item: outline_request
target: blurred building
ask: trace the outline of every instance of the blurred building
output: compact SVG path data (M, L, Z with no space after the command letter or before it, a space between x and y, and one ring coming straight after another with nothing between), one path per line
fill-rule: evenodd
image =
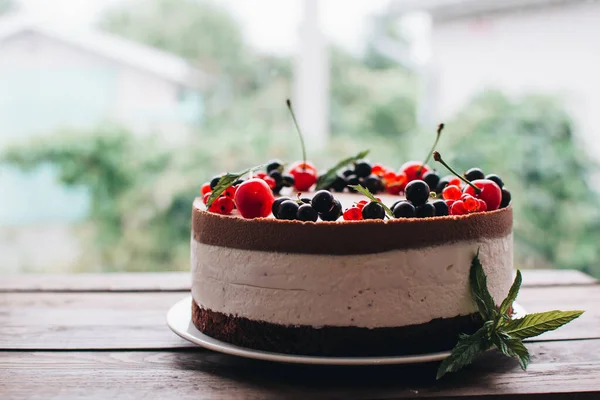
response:
M390 4L390 15L404 15L416 11L427 11L431 17L431 63L429 72L430 82L430 106L434 111L433 116L438 120L451 116L476 94L485 88L495 88L514 94L533 92L553 94L562 97L591 153L600 158L600 141L595 140L597 128L600 124L600 96L598 90L600 80L600 1L564 0L396 0Z

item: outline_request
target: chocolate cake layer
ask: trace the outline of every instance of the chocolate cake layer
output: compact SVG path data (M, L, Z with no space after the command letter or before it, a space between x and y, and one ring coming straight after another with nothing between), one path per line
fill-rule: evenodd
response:
M281 220L270 218L244 219L238 216L225 216L204 211L201 200L197 200L193 206L192 227L194 239L201 243L239 249L291 253L344 255L377 253L387 251L426 247L463 241L502 237L512 233L512 207L488 212L457 216L450 216L416 219L371 220L326 222L308 222Z
M233 316L201 308L192 300L192 320L197 329L209 336L219 340L243 347L273 352L301 355L326 356L388 356L417 354L449 350L455 345L461 333L471 334L481 326L482 322L478 314L441 319L436 319L424 324L401 327L377 328L344 327L326 326L319 328L308 326L288 326L252 320L246 318Z

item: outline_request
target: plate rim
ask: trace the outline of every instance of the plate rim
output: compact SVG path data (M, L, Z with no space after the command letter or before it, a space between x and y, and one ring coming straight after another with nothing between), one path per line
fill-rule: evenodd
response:
M417 354L413 355L357 357L341 357L319 356L297 355L265 351L242 347L215 339L199 331L193 324L191 320L191 306L192 296L188 295L177 302L167 312L166 320L167 324L172 331L183 339L212 351L246 358L292 364L333 365L381 365L422 363L440 361L450 355L450 351ZM515 302L513 306L517 314L525 314L524 309Z

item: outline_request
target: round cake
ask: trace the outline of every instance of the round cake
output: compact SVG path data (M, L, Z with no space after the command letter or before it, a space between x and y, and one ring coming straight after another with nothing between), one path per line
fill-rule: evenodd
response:
M465 196L469 185L485 190L482 179L456 185L460 190L459 198L449 200L451 190L437 193L447 205L445 215L427 215L418 194L408 193L409 188L404 181L400 192L415 203L416 215L404 218L396 203L403 198L390 189L373 201L361 194L331 191L344 210L358 209L356 219L341 213L335 219L320 213L319 220L282 219L274 215L242 216L240 189L234 194L237 211L220 203L222 212L212 206L207 209L205 202L218 187L219 179L201 190L205 197L196 199L193 205L191 249L192 287L192 321L199 331L217 339L248 348L299 355L350 356L400 355L449 350L456 344L459 335L474 333L482 324L469 288L469 272L473 258L478 253L486 274L489 290L498 303L507 295L513 277L512 208L502 197L502 205L488 203L480 208L469 201L482 193ZM372 212L366 212L368 203L389 204L384 217L371 218ZM300 206L311 201L291 198ZM275 188L262 177L277 194L282 187ZM416 177L407 181L427 182ZM385 184L384 172L377 174ZM501 190L501 184L489 183ZM450 186L447 178L443 189ZM231 187L242 184L239 179ZM458 201L464 205L452 207Z

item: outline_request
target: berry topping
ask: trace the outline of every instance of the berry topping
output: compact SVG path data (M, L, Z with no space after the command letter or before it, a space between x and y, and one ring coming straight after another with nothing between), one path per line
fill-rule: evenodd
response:
M343 192L346 186L346 181L343 176L338 175L333 181L331 185L331 189L337 192Z
M431 203L434 206L435 210L435 216L445 216L449 214L449 208L446 202L446 201L439 199L440 200L436 200Z
M457 177L452 177L454 178L450 179L448 185L451 185L456 186L460 188L462 185L462 181L461 179Z
M412 204L407 201L403 200L398 202L392 209L394 217L397 218L412 218L416 216L416 209Z
M501 188L505 187L504 186L504 184L502 180L498 175L494 174L490 174L485 177L485 178L494 182Z
M278 208L277 213L277 218L279 219L292 220L296 219L298 213L299 207L298 203L292 200L286 200L281 203Z
M384 187L381 180L378 176L372 174L363 179L362 186L366 188L373 194L375 194L383 190Z
M440 181L440 177L439 176L436 172L432 171L431 171L424 174L423 179L428 185L430 189L430 191L436 191L436 189Z
M210 186L211 192L217 186L221 178L221 176L214 176L210 182Z
M373 164L371 171L371 173L376 175L379 176L383 176L385 173L385 168L380 164Z
M230 215L233 210L235 205L233 199L229 198L230 197L221 196L214 201L209 208L209 211L224 215Z
M368 204L368 201L366 200L360 200L360 201L356 203L356 207L357 207L361 210L363 209L366 204Z
M472 168L465 172L465 178L470 181L476 180L479 179L484 179L485 177L484 173L483 172L480 168Z
M276 182L277 186L281 186L283 181L283 176L281 171L276 169L274 170L273 170L268 173L269 177L270 177Z
M416 216L419 218L425 218L432 217L436 216L436 209L435 207L432 203L428 202L420 206L416 207Z
M442 194L444 188L448 186L450 181L454 178L454 177L450 175L442 178L440 180L435 190L438 195L441 194Z
M450 209L450 214L453 215L464 215L468 213L464 206L464 202L460 200L458 200L453 203Z
M203 196L207 193L211 192L212 190L210 186L210 183L206 183L201 186L201 193Z
M383 220L385 216L385 210L381 204L373 201L366 204L362 210L362 215L363 219L379 219Z
M295 182L294 185L297 191L307 191L316 183L317 179L317 175L315 171L307 169L303 171L302 167L298 167L298 168L291 170L290 173L294 178Z
M239 211L244 218L266 217L270 214L274 200L272 192L266 182L261 179L255 178L246 181L238 186L235 195L235 203Z
M353 174L346 177L346 185L348 186L352 185L353 186L361 184L359 178L355 175ZM356 192L356 190L352 188L349 188L349 191L352 192Z
M235 196L236 188L237 187L231 186L226 189L225 190L222 195L229 198L233 200Z
M425 165L421 162L415 161L410 161L403 164L400 170L406 175L408 183L417 179L421 179L425 174L430 171L429 166Z
M408 180L407 175L402 172L397 174L392 171L390 171L385 174L383 179L385 186L386 190L391 194L399 194L405 187Z
M319 213L320 218L324 221L336 221L342 214L342 207L340 202L336 199L334 199L333 202L333 206L331 210L325 213Z
M267 176L268 176L265 172L261 171L257 171L259 172L256 172L256 177L262 179L263 179Z
M281 161L279 160L271 160L268 164L266 168L266 172L269 174L273 171L277 171L281 172L283 165Z
M484 201L487 206L487 210L490 211L498 209L501 203L502 197L502 192L499 186L494 182L488 179L482 179L480 180L476 180L470 183L479 189L478 191L474 189L474 187L470 185L465 187L464 192Z
M426 203L429 197L430 191L429 186L424 181L420 180L413 180L406 185L405 191L406 199L412 203L416 207L420 206Z
M479 200L471 196L467 196L463 201L464 205L464 207L469 213L478 212L480 207Z
M484 200L478 199L477 199L479 203L479 212L483 212L487 211L487 205Z
M271 177L269 176L264 176L266 177L262 178L267 184L269 187L269 188L273 190L274 189L277 187L276 181Z
M207 192L209 193L205 193L203 197L203 201L205 205L206 205L210 196L212 192Z
M355 163L354 174L356 175L360 178L364 178L370 175L372 171L372 168L369 162L365 160L359 160Z
M324 190L319 190L321 191L316 192L311 202L313 208L319 213L325 213L330 211L333 207L334 198L332 194L328 191Z
M462 195L463 194L459 187L453 185L449 185L444 188L442 192L443 199L448 200L459 200Z
M294 186L295 182L295 179L292 175L288 174L283 174L282 177L282 185L285 187L290 187Z
M274 217L277 218L279 206L281 203L287 200L292 200L288 197L280 197L273 202L271 210Z
M349 220L347 221L354 220L361 220L362 218L362 208L360 208L356 206L353 206L349 208L343 213L343 216L344 220Z
M318 214L316 210L309 204L303 204L298 208L297 215L297 219L301 221L309 221L316 222L318 218Z
M500 208L504 208L506 207L510 204L511 200L511 194L509 190L508 191L505 187L503 188L502 189L502 197L501 201Z
M355 175L355 171L349 168L345 168L341 173L343 177L347 177L351 175Z
M300 201L305 204L311 204L311 199L307 197L303 197L298 199L300 200Z

